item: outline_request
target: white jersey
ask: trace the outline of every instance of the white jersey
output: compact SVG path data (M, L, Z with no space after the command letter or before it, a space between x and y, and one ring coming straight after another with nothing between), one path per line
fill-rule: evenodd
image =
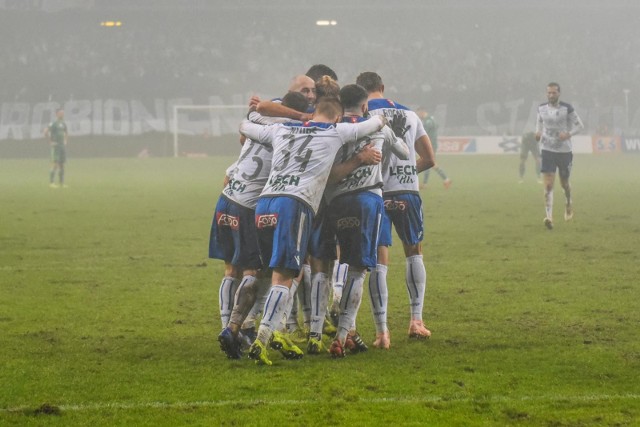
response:
M541 133L541 149L554 152L572 152L572 147L571 138L563 141L559 140L559 134L565 132L574 135L583 129L584 125L572 106L564 102L560 102L555 106L548 103L541 104L538 108L537 118L536 131Z
M328 204L337 197L346 194L356 193L366 191L382 196L383 179L382 174L382 164L374 165L362 165L355 169L339 182L335 184L328 184L324 195ZM409 151L402 139L396 137L392 130L386 125L382 130L360 140L355 144L344 145L338 153L334 164L338 164L346 162L359 152L366 145L370 144L373 148L382 153L383 159L393 156L398 156L407 159L409 155ZM342 122L349 123L357 123L366 120L361 117L345 117Z
M387 99L369 99L368 106L369 113L373 115L381 115L386 117L392 125L395 116L403 116L406 121L407 131L403 137L409 149L409 158L405 160L399 158L395 156L390 156L386 159L383 159L383 164L384 194L415 193L419 193L419 182L416 161L417 156L415 148L415 142L420 138L426 134L424 127L417 114L403 106Z
M327 123L307 122L303 124L290 123L265 126L244 122L241 127L241 133L252 139L272 143L274 150L271 172L260 197L283 196L294 198L306 204L316 213L322 197L333 162L339 149L346 143L355 143L361 138L380 130L385 121L375 117L369 120L355 124L340 123L336 125Z
M257 140L247 139L243 145L238 160L227 170L227 174L229 181L222 192L229 199L240 205L251 209L255 209L259 196L263 189L267 181L271 168L273 152L273 148L270 142L264 142ZM253 112L248 115L248 121L260 124L278 123L288 120L286 119L265 117L257 113Z

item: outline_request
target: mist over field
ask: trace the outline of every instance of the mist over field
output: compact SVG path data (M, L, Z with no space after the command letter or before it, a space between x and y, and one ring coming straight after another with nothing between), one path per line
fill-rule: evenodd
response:
M304 73L312 64L325 63L337 72L340 84L352 83L361 71L377 71L383 78L387 96L410 107L427 109L439 122L441 136L518 136L534 127L535 107L545 100L545 85L553 80L561 84L561 100L572 103L587 127L582 135L635 136L640 128L640 30L636 22L640 7L635 1L472 1L324 1L255 1L232 2L193 0L189 1L57 0L19 1L0 0L0 72L4 79L0 89L0 155L18 157L43 155L39 149L17 142L41 138L42 129L59 106L64 107L78 156L110 155L131 156L150 143L156 155L171 155L175 105L245 106L254 93L266 99L284 95L293 75ZM234 134L243 113L238 109L178 113L178 133L206 138ZM112 151L103 152L93 137L115 137ZM133 137L130 151L118 137ZM153 141L136 141L152 134Z
M640 305L640 167L640 3L636 0L97 0L0 0L0 425L33 426L327 425L378 426L640 426ZM326 350L309 351L303 324L299 329L304 357L288 360L271 344L272 366L257 366L246 354L228 359L217 336L227 323L219 309L228 277L223 260L208 258L211 224L239 227L238 217L217 211L225 177L255 179L269 158L259 141L250 141L243 154L253 169L229 168L240 152L238 129L252 96L268 99L284 96L294 75L303 74L312 64L325 64L337 71L340 86L352 83L363 70L381 74L387 97L410 108L430 112L440 128L435 163L427 183L415 164L387 169L415 187L398 191L408 198L390 203L390 208L410 212L424 227L419 255L408 255L394 230L387 269L376 266L375 284L363 283L356 329L370 350L333 359ZM534 162L535 140L527 159L520 155L525 133L533 130L538 105L545 102L548 82L561 84L560 100L572 104L586 126L572 139L571 190L564 192L558 177L553 188ZM311 159L328 159L302 134L300 150L279 151L302 173ZM380 338L380 271L387 271L389 349L373 340ZM56 147L42 133L62 107L70 139L63 149L64 125L58 122ZM286 219L269 214L260 217L292 229ZM252 224L255 217L247 206L241 225ZM326 207L327 212L344 214L346 204ZM360 225L358 217L346 217L348 229ZM326 333L319 338L329 347L334 337ZM380 179L361 191L388 185ZM432 334L417 334L418 322Z

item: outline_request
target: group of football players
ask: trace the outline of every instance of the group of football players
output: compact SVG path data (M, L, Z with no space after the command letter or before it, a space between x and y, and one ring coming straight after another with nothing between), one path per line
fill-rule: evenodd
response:
M393 225L402 243L406 259L405 281L409 297L410 315L408 337L419 339L429 338L431 333L424 325L422 317L427 278L422 252L423 220L418 174L434 165L434 152L420 118L408 108L384 97L384 83L376 72L362 72L354 83L339 87L336 73L325 65L314 65L303 75L295 76L284 98L268 101L252 98L248 117L240 126L242 148L238 160L227 170L224 188L216 206L211 228L209 256L225 261L225 272L220 288L219 299L222 330L217 339L228 358L239 359L248 346L248 356L259 364L272 365L267 348L278 350L287 359L301 358L304 353L294 342L292 333L301 333L306 343L306 354L328 354L343 358L347 351L366 351L368 347L356 330L356 318L367 281L376 331L373 347L389 350L391 342L387 320L388 300L387 272ZM303 327L298 326L297 301L302 308ZM332 333L327 346L323 341L323 333ZM259 326L255 329L259 312L261 316ZM328 320L334 318L335 328Z

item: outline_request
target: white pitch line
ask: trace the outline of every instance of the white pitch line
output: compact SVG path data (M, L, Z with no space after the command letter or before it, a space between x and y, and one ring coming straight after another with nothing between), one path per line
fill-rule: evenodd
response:
M538 402L570 402L574 403L587 402L633 400L640 400L640 394L633 394L611 395L607 394L595 395L582 395L568 396L562 395L509 397L511 396L496 396L488 398L458 397L446 397L430 396L415 398L392 397L384 398L359 399L353 403L376 404L391 403L395 404L400 403L417 404L422 403L458 403L477 402L512 403L533 401ZM50 405L57 406L61 411L78 412L110 409L125 410L148 409L167 409L206 408L236 405L264 405L268 406L305 405L317 403L317 400L278 400L259 399L245 401L231 400L209 401L175 402L101 402L85 404ZM36 408L23 406L11 408L0 408L0 413L17 412L38 409Z

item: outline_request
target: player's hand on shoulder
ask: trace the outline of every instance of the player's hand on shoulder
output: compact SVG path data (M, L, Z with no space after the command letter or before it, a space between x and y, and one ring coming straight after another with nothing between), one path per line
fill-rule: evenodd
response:
M371 165L375 165L380 163L382 159L382 155L380 151L375 148L370 144L366 144L356 155L361 164Z
M250 97L249 105L250 111L254 111L256 110L258 105L261 101L259 97L255 95L254 95Z

